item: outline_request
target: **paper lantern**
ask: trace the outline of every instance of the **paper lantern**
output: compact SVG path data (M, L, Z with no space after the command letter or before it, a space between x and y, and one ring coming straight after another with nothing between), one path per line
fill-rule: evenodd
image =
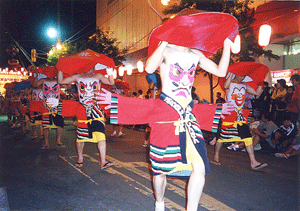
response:
M240 35L237 35L234 41L235 42L231 44L231 49L232 53L236 54L240 52L241 46L241 40Z
M119 76L122 76L120 77L124 76L124 68L125 67L121 66L119 68Z
M127 67L127 74L130 75L132 74L133 67L130 63Z
M138 72L143 72L144 70L144 66L142 61L138 61L137 64Z
M259 45L263 47L268 45L270 40L271 32L271 26L266 24L264 26L263 24L260 28L259 33Z

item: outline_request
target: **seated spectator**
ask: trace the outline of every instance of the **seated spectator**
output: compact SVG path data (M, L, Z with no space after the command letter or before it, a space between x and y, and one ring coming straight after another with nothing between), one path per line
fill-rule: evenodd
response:
M138 90L138 97L137 98L141 99L145 99L145 95L144 97L143 92L140 88L140 90Z
M132 97L137 98L137 92L133 92L132 95Z
M250 122L249 126L250 132L252 136L252 139L255 135L256 134L252 131L255 129L259 126L260 122L259 122L257 117L253 116L250 117ZM237 151L239 148L244 147L244 142L234 142L236 143L232 143L230 146L226 147L230 150L232 150ZM261 147L259 143L258 142L254 144L254 143L253 141L253 146L255 151L257 151L261 149ZM246 151L245 149L244 151Z
M278 129L274 131L271 138L272 138L272 143L275 144L276 150L278 152L284 152L292 143L295 137L297 132L297 128L295 126L288 117L286 117L282 124Z
M253 135L254 133L253 140L253 145L256 146L259 142L262 148L262 149L268 151L272 153L275 151L275 145L272 141L271 138L272 134L278 127L272 120L271 114L269 113L267 114L261 114L260 123L258 127L258 128L252 130Z
M300 150L300 125L298 120L297 127L297 134L293 142L289 148L283 153L275 153L276 158L277 157L284 158L288 159L289 157L294 156L298 154L299 154Z

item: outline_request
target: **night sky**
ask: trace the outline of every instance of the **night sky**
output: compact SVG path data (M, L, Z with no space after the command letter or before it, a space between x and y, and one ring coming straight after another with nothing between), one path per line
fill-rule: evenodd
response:
M46 34L46 29L50 26L57 28L60 22L61 34L61 40L64 41L72 37L71 42L79 41L89 36L95 31L96 25L96 0L15 0L0 0L0 67L4 67L8 66L7 60L12 58L20 61L21 66L29 67L30 63L20 50L18 56L12 57L6 51L6 49L13 45L17 46L14 40L30 55L31 49L36 49L38 53L46 53L50 51L51 46L55 44L57 40L48 38ZM46 60L38 59L36 65L39 66L46 62ZM59 7L60 9L60 15L58 15Z

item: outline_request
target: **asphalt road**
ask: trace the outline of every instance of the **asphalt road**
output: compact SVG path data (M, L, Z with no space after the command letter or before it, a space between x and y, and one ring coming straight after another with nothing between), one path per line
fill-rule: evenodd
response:
M113 130L111 125L107 125L107 160L112 161L114 166L100 171L98 154L95 144L86 144L84 151L85 159L83 168L77 169L74 165L77 158L75 146L75 127L68 122L63 134L62 142L66 144L67 148L59 148L55 146L55 130L51 130L50 137L50 148L46 150L41 150L42 141L38 139L30 139L31 133L23 135L20 129L11 129L7 122L1 122L0 127L0 210L119 210L154 210L154 197L151 182L152 178L149 163L147 148L142 147L145 132L124 128L125 138L109 137ZM221 166L211 165L211 174L206 177L206 182L199 206L199 210L299 210L299 156L288 159L277 158L264 152L256 152L257 161L268 162L268 167L259 171L251 171L248 157L246 153L229 151L224 147L221 152ZM166 210L184 210L186 199L186 180L169 179L165 196ZM209 160L213 155L213 146L207 145Z

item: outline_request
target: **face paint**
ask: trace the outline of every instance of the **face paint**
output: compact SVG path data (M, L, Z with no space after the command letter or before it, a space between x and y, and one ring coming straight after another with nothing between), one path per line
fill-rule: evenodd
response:
M50 101L53 102L57 102L57 103L51 105L54 107L54 108L58 106L58 100L59 100L60 94L60 88L59 84L55 81L47 81L43 83L43 91L42 89L43 95L43 100L45 103Z
M100 85L98 80L93 78L79 78L77 82L79 100L82 105L87 106L93 104L94 102L95 93L98 93L100 89Z
M180 51L173 49L166 49L164 55L164 63L160 66L161 70L162 87L162 91L172 98L181 97L179 98L191 99L191 89L193 85L196 68L198 64L199 58L198 56L191 52Z
M227 99L229 99L233 105L234 108L242 108L244 104L245 100L245 98L246 86L242 84L231 83L229 92L229 96L227 96Z

